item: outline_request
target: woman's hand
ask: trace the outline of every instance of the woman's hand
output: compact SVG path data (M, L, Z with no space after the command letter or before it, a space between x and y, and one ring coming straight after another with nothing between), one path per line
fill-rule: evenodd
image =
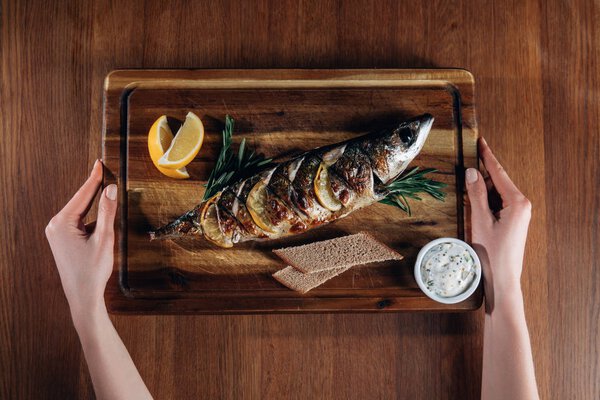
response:
M529 223L531 216L531 203L516 187L491 151L483 137L479 142L479 151L485 167L489 174L489 179L484 180L483 176L476 169L470 168L466 171L466 184L471 207L472 243L481 260L482 264L486 297L486 309L491 312L495 304L502 296L507 297L516 291L521 292L520 281L525 245Z
M83 221L100 186L102 179L102 163L97 160L88 179L61 211L51 219L45 231L59 272L64 291L73 315L90 312L104 306L104 291L113 268L114 222L117 205L116 199L117 193L117 185L111 184L102 192L99 203L97 220L94 229L84 225Z
M486 309L484 333L482 380L482 399L539 399L531 349L520 283L526 238L531 215L531 203L516 187L490 150L484 139L479 140L479 152L490 179L486 179L476 170L471 168L466 171L466 183L471 206L472 243L482 262L485 289Z
M97 399L153 399L114 327L105 308L104 295L105 287L113 269L114 221L116 213L117 186L112 183L102 192L99 203L97 220L94 229L85 226L83 221L100 186L102 178L102 163L97 160L88 179L63 209L51 220L46 229L46 234L52 250L64 289L89 368Z

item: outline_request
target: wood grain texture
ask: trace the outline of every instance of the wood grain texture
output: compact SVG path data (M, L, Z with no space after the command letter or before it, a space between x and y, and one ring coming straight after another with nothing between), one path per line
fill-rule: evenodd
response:
M548 58L542 58L542 76L544 95L543 109L545 157L546 171L552 171L553 177L547 180L546 190L548 235L548 289L558 295L549 297L548 306L550 310L548 324L552 331L549 347L554 350L551 365L556 378L551 382L550 390L558 396L581 399L600 398L600 268L598 258L600 251L600 66L600 8L598 3L584 2L576 4L549 3L542 10L543 22L541 28L544 34L542 42L548 50ZM567 30L559 35L552 27L560 20L568 26ZM577 271L575 280L564 277L573 267ZM570 377L566 369L578 371L578 375ZM558 73L564 78L559 82L552 78ZM553 115L556 109L561 109L560 119ZM561 99L571 99L564 104Z
M470 70L477 79L478 126L515 181L533 202L534 210L527 247L523 286L538 381L543 398L594 400L600 397L600 361L598 265L599 101L600 4L593 1L356 1L163 1L151 0L58 2L3 0L1 8L0 163L0 255L0 397L11 399L54 399L93 398L91 383L42 229L78 187L101 151L103 78L117 68L409 68L458 67ZM352 399L474 399L479 398L481 358L482 312L461 314L174 316L113 316L113 321L156 398L285 399L327 398Z
M470 72L457 70L125 70L110 73L105 81L103 156L106 165L105 184L115 182L121 187L118 241L115 268L107 294L108 307L114 312L143 313L179 313L373 311L475 310L481 306L482 291L457 305L443 305L431 300L419 290L413 277L413 266L420 247L434 238L468 236L464 221L468 209L463 202L463 170L477 165L476 139L478 135L473 104L474 82ZM197 205L220 148L224 114L231 114L237 120L234 144L245 137L252 148L278 162L298 154L385 128L400 121L427 112L435 117L434 125L422 151L410 166L438 169L433 178L448 184L446 201L440 202L428 196L421 202L411 202L414 214L410 217L386 205L376 204L356 212L346 218L300 235L270 241L241 243L226 251L198 238L149 242L148 231L172 220ZM273 249L327 239L366 230L405 256L404 261L379 263L355 268L305 295L299 295L281 285L270 276L285 265L272 253ZM163 177L153 166L147 151L148 129L161 114L181 121L190 109L204 121L205 137L201 152L187 168L192 177L187 182Z

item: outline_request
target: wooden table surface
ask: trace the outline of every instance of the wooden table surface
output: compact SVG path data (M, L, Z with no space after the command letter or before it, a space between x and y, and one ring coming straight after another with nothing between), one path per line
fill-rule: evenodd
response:
M596 399L600 397L600 272L598 264L600 192L600 113L600 6L597 1L288 1L69 1L3 1L1 9L1 63L0 226L0 399L64 399L93 397L91 382L43 230L47 222L81 184L100 151L102 81L112 68L382 68L462 67L475 74L479 127L513 178L535 205L522 281L538 381L544 399ZM482 348L483 311L462 314L298 315L112 317L117 328L155 398L264 399L473 399L479 397Z

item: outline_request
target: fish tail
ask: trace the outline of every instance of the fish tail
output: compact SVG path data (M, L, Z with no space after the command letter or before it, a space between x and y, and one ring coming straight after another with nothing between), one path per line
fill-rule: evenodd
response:
M150 240L156 240L169 239L191 235L202 235L202 230L199 219L199 215L201 208L200 204L193 209L170 223L158 228L153 231L149 231Z

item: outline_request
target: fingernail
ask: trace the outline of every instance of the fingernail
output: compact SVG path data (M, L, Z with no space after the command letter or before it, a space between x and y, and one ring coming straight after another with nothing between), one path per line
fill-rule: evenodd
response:
M481 140L483 144L487 146L487 142L484 137L481 137Z
M114 184L110 184L106 189L106 195L108 199L112 200L116 200L117 194L117 186Z
M466 171L466 179L467 183L471 184L476 182L478 180L478 176L477 171L473 168L468 168Z

